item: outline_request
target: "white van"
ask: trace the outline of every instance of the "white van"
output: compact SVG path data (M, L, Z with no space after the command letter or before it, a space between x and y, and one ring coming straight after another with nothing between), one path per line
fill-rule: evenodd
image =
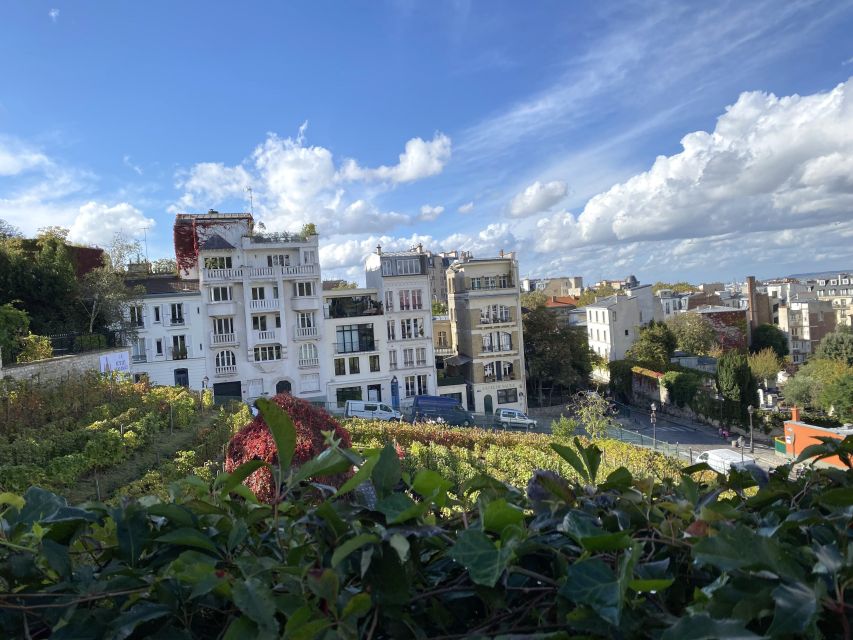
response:
M347 400L345 408L345 417L353 417L384 420L397 420L401 419L402 414L388 405L380 402L376 402L355 400Z
M755 459L749 456L743 456L739 453L728 449L717 449L701 453L696 460L696 463L706 462L713 470L723 474L728 474L732 468L742 469L755 464Z

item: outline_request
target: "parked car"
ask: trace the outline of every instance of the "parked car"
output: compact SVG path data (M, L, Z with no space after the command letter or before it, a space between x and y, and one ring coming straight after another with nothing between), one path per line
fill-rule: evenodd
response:
M527 416L524 412L514 409L498 409L495 415L495 423L504 428L517 428L532 429L537 426L537 421Z
M456 399L442 396L435 396L421 395L414 398L411 410L411 422L426 421L440 421L455 426L471 426L475 424L474 415L465 409Z
M401 419L402 415L400 411L394 409L388 405L380 402L376 402L355 400L347 400L344 413L345 417L353 417L384 420L397 420Z
M755 459L749 456L741 456L741 454L728 449L718 449L706 451L700 454L696 460L697 463L705 462L715 471L722 474L728 474L733 469L740 469L745 470L747 467L756 465Z

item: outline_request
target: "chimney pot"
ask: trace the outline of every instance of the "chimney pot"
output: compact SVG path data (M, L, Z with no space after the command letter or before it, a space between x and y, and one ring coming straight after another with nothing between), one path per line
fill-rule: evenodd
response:
M791 408L791 421L795 422L799 422L800 420L800 409L795 406Z

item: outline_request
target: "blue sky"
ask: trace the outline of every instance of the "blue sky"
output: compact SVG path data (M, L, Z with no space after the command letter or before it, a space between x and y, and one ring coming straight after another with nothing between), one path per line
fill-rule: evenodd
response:
M481 257L515 249L525 275L583 275L588 281L634 273L642 280L710 280L853 267L853 6L852 2L505 2L121 3L54 0L0 3L0 217L29 233L49 224L65 225L77 241L106 244L116 230L147 240L151 258L169 255L174 212L248 210L247 185L253 188L255 215L270 229L294 229L311 220L320 228L325 276L359 278L364 257L378 244L403 249L419 241L433 250L468 249Z

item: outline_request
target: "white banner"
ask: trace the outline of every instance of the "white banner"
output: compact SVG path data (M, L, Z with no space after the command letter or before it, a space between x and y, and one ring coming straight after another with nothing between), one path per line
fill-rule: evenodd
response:
M129 352L121 352L102 355L100 357L100 373L108 373L113 371L126 372L130 372L129 361L130 361Z

